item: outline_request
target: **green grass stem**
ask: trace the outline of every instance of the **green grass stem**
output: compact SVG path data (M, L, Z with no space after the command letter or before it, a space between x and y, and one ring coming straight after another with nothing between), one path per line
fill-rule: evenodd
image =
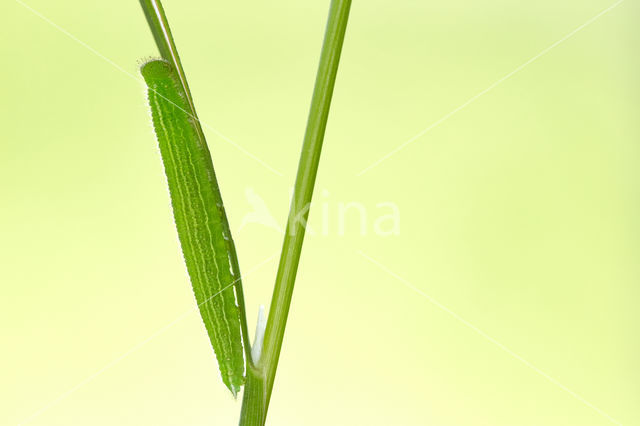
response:
M335 82L351 4L351 0L332 0L330 7L326 30L300 158L282 251L268 317L261 358L258 363L257 369L249 370L245 387L243 405L240 426L262 426L264 422L272 391L282 345L307 223L321 152ZM254 400L261 396L265 399L260 404Z

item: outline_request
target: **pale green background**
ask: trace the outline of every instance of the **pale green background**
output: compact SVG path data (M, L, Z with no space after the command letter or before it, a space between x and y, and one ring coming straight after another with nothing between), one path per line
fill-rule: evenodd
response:
M374 214L376 203L391 201L401 209L400 237L361 236L355 218L346 235L311 236L306 243L269 417L271 425L509 425L606 425L615 423L569 393L577 394L624 425L640 425L639 319L640 245L639 4L627 0L430 131L426 135L361 177L355 174L613 4L607 0L477 1L354 1L318 182L333 215L338 202L360 201ZM194 306L173 227L161 163L152 133L142 85L112 65L137 77L137 60L157 54L137 1L24 0L27 4L100 54L102 59L13 0L0 4L2 68L0 257L0 425L14 425L38 412L31 425L233 425L240 407L221 384L206 334ZM281 224L285 218L325 22L328 1L165 1L202 120L284 174L274 174L210 130L206 129L245 274L280 249L281 235L257 224L238 230L243 215L250 210L244 191L249 186L264 198ZM252 329L259 303L269 303L276 259L247 276L245 284ZM446 312L358 254L359 249L452 311ZM502 345L549 376L550 380L498 346ZM469 326L476 327L496 341L489 341ZM320 208L311 221L319 224Z

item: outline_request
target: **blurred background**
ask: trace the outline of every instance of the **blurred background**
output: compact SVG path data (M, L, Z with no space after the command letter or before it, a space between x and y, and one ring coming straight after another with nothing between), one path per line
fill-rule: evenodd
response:
M639 313L640 253L640 114L639 6L636 1L574 0L558 2L372 0L354 2L328 127L310 225L316 231L306 240L269 417L269 425L640 425ZM0 5L2 68L0 251L0 425L233 425L241 407L222 385L209 343L195 305L174 229L164 175L137 69L140 61L158 54L137 1L7 0ZM328 9L328 1L164 1L212 153L243 269L251 330L260 304L269 304L282 237L275 227L249 220L259 197L280 227L285 222ZM395 218L379 222L397 208Z

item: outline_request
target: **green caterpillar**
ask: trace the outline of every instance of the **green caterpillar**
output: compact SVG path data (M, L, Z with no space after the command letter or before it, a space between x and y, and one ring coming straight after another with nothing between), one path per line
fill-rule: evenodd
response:
M207 145L196 130L196 119L189 114L189 106L177 75L171 64L163 60L152 60L142 66L141 72L148 86L148 98L155 130L167 178L176 225L186 264L200 312L216 355L223 381L235 396L244 382L244 362L239 308L236 304L234 285L240 278L237 262L221 197Z

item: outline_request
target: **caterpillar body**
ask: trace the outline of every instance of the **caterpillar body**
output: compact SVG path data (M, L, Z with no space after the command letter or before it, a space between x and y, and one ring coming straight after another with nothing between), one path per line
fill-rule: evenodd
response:
M233 249L227 220L208 148L196 129L196 119L189 114L190 109L176 72L171 64L164 60L153 60L142 65L141 72L148 86L148 98L155 130L167 179L176 226L186 265L200 312L219 364L222 380L235 396L244 382L244 362L240 316L234 285L240 278L238 269L230 254Z

